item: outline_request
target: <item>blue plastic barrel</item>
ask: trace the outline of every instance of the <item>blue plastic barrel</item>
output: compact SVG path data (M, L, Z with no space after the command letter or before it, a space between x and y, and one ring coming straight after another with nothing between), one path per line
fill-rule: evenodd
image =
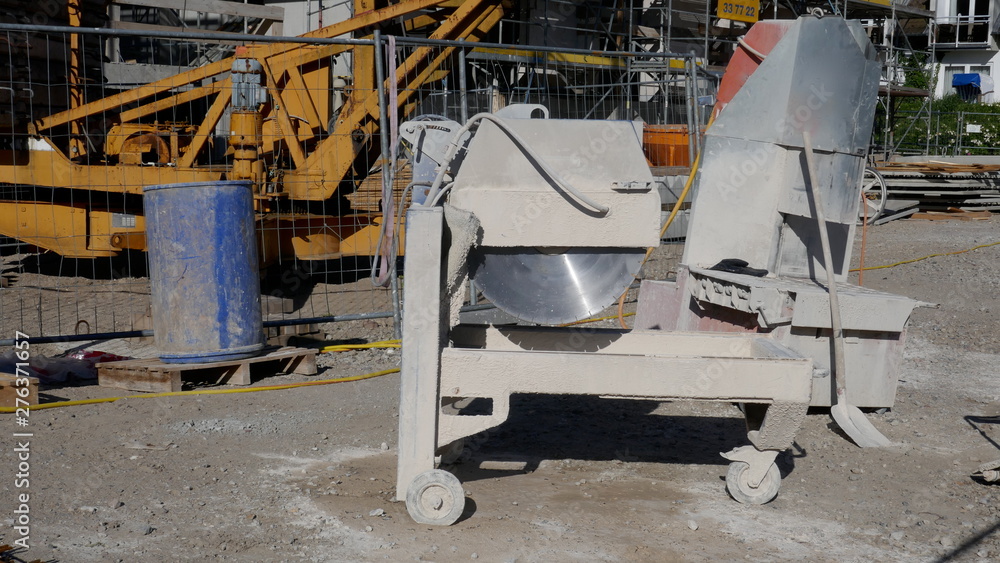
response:
M143 189L151 296L151 313L155 343L162 361L170 363L192 363L236 360L257 355L264 345L252 190L249 181L221 181L148 186Z

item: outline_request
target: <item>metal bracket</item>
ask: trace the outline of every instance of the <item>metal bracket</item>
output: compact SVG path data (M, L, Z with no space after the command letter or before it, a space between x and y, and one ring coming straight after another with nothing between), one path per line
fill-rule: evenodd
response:
M779 452L773 450L761 451L752 446L741 446L729 451L719 454L723 457L731 461L737 461L747 463L749 467L747 475L748 482L751 486L756 487L760 485L770 467L774 462Z
M611 189L618 192L647 192L652 191L653 183L640 181L629 181L617 182L612 182Z

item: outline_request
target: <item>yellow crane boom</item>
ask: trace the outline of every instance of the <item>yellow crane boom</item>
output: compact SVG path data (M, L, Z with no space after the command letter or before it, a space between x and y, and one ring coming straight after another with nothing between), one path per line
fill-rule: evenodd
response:
M27 127L25 144L13 158L0 164L0 183L15 187L52 188L53 197L0 199L0 234L70 257L85 258L112 256L125 249L145 250L144 224L139 196L146 185L240 179L253 182L261 231L258 240L265 261L294 256L303 260L374 254L380 216L376 213L341 213L331 199L366 175L378 156L379 108L375 88L395 88L402 116L415 107L416 90L448 76L453 47L417 47L410 50L384 84L376 84L373 45L282 42L241 45L234 56L34 120ZM308 38L370 37L375 29L402 25L409 33L423 26L430 39L479 41L500 21L506 6L496 0L407 0L389 5L383 0L356 0L354 17L303 35ZM228 152L225 161L211 159L212 142L225 116L229 118ZM346 82L332 76L336 57L351 54L353 74ZM195 103L204 108L196 120L170 121L163 118ZM107 194L100 197L71 195L82 190ZM94 124L101 124L102 137L94 140ZM309 201L332 204L308 206Z

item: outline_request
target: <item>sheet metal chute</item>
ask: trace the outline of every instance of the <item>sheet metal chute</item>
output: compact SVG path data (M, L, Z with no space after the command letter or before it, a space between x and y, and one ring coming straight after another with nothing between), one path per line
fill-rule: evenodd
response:
M718 114L705 139L685 247L676 281L642 281L636 320L636 328L762 333L816 362L820 376L813 381L812 406L833 406L836 392L826 268L833 267L846 341L846 397L849 404L865 407L891 407L894 402L907 322L918 301L853 285L847 282L860 200L859 185L871 136L881 64L860 23L836 17L802 17L795 21L758 22L740 43L751 48L736 51L721 85ZM817 184L830 242L833 264L825 265L813 201L808 188L805 131L812 135ZM722 261L743 260L749 269L717 267ZM750 275L752 270L765 271L765 276Z

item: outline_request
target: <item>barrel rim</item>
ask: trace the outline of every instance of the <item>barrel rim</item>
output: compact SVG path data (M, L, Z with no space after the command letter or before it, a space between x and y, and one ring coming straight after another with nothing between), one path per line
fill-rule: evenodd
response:
M196 351L181 353L163 353L159 354L160 360L165 363L213 363L245 359L257 356L265 347L265 343L261 342L250 345L230 348L212 351Z
M215 187L240 186L252 187L252 182L248 180L221 180L217 181L191 182L151 185L143 187L143 193L154 191L167 189L182 188Z

